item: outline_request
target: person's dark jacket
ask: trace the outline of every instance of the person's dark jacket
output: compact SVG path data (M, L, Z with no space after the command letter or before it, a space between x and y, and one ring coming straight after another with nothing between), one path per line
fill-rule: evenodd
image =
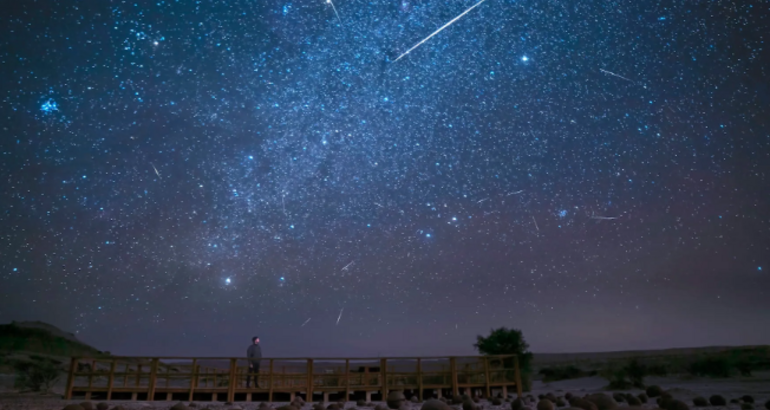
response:
M258 344L254 344L250 345L247 351L247 358L253 363L259 363L259 361L262 357L261 346Z

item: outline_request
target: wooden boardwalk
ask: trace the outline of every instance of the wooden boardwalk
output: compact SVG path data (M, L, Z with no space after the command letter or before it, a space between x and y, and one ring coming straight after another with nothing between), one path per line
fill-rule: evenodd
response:
M509 389L522 396L518 358L514 355L495 356L367 358L270 358L261 360L258 386L245 387L249 362L244 358L136 357L118 357L100 358L72 357L65 394L66 399L78 398L112 400L253 401L290 401L299 395L307 401L354 400L383 400L391 390L403 391L407 397L416 396L421 400L432 397L451 396L467 393L489 397L496 393L507 397Z

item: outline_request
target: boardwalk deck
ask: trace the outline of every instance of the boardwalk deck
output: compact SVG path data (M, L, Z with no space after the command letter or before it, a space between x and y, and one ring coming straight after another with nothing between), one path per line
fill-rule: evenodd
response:
M407 397L416 396L421 400L432 397L451 396L467 393L488 397L498 394L507 396L509 389L521 395L521 382L517 356L512 355L496 356L367 358L270 358L261 360L258 386L247 387L248 361L244 358L138 357L118 357L102 358L72 357L64 398L143 400L250 401L289 401L300 395L305 401L356 400L380 400L393 390L402 390Z

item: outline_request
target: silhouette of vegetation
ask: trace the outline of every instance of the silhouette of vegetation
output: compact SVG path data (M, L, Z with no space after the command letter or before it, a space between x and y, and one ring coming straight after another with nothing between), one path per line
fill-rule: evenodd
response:
M724 357L707 357L705 358L699 359L690 364L688 371L691 375L725 378L730 377L731 371L731 364L728 358Z
M14 383L14 387L22 391L47 392L51 387L60 377L62 373L61 362L51 359L33 356L31 361L19 361L14 363L14 367L16 375Z
M598 374L596 370L586 372L573 365L566 366L559 366L543 368L538 373L543 376L543 382L549 382L594 376Z
M495 355L516 354L518 358L520 372L523 391L531 391L532 381L532 364L533 354L529 351L529 347L524 338L522 331L517 329L509 329L505 327L493 329L487 337L477 335L477 342L473 345L481 354L488 355ZM513 369L514 365L513 359L503 359L505 369ZM505 377L512 379L515 371L511 370Z
M638 359L634 358L624 365L620 367L616 366L605 367L599 374L610 382L606 389L615 390L624 390L634 388L644 388L644 379L647 374L647 367L640 363Z

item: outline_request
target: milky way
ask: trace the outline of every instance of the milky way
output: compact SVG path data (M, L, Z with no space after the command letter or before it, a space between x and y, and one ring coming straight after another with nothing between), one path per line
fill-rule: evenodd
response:
M670 2L487 0L396 62L399 56L474 5L476 1L177 1L16 2L0 18L0 116L2 120L1 320L44 320L73 331L96 347L128 354L237 354L254 334L260 334L267 356L471 353L475 335L501 325L522 328L535 351L568 351L770 342L770 329L760 325L770 314L770 178L769 2L674 1ZM170 345L173 337L185 337L184 347Z

